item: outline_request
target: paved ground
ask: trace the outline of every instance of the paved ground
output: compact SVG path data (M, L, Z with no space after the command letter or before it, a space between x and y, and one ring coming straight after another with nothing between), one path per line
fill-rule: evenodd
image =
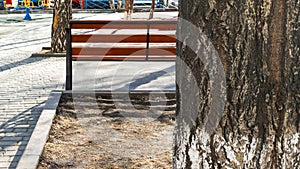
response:
M27 144L36 124L45 103L51 90L56 89L62 89L64 68L63 58L30 58L31 53L39 51L41 47L50 45L50 34L45 32L50 32L51 15L36 15L32 17L37 19L33 22L26 22L22 21L23 15L18 15L13 14L9 15L0 15L0 74L0 126L0 168L15 168Z
M50 46L50 31L52 19L52 14L39 14L31 15L34 21L23 21L24 14L2 14L0 17L0 114L0 168L15 168L25 149L41 113L43 109L44 104L48 97L51 90L58 89L63 89L65 72L65 58L48 58L44 57L34 58L30 58L31 54L39 51L43 47ZM73 70L79 74L74 77L74 89L119 89L126 90L130 87L132 89L146 89L152 85L154 89L174 89L174 76L175 68L174 63L163 63L159 65L155 64L151 67L141 64L134 67L135 63L130 63L126 66L119 63L106 63L103 65L93 65L90 63L79 63L84 69L78 69ZM120 19L123 14L74 14L72 18L89 19ZM90 68L95 73L91 76L85 76L84 72L89 71ZM97 77L93 83L87 83L87 79ZM156 14L156 18L163 18L166 14ZM146 16L137 14L133 18L142 18ZM115 84L111 87L112 78ZM107 77L99 77L105 73ZM171 12L170 16L177 16ZM125 79L129 76L129 80ZM156 84L164 84L161 86Z

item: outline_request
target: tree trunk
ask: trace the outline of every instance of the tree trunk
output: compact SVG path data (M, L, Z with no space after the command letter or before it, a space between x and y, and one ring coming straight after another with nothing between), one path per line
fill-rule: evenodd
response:
M155 0L152 0L150 9L149 20L152 19L153 19L154 12L155 8Z
M55 0L54 8L53 13L52 33L51 36L51 51L56 53L59 52L64 52L66 49L66 33L65 29L67 28L69 22L72 17L72 4L71 6L72 1L70 0Z
M117 8L118 10L122 8L122 0L118 0Z
M114 0L109 0L110 9L113 10L115 10Z
M127 20L131 20L131 16L133 12L133 8L134 0L125 0L124 3L124 19Z
M300 168L300 92L300 66L299 57L300 41L299 22L300 0L235 0L187 0L183 3L179 0L179 14L180 18L177 33L178 42L177 47L178 58L176 62L177 94L177 117L174 141L173 168L203 168L207 169L222 168L236 168L277 169L285 168L294 169Z

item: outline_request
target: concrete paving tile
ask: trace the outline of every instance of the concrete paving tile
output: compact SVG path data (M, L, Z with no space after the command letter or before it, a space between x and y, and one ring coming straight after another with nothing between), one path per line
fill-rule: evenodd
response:
M27 137L23 137L23 139L21 140L25 141L29 141L30 140L30 136L32 135L28 135Z
M16 122L15 124L18 125L27 125L28 123L27 119L24 119L24 120Z
M4 147L4 150L7 151L12 151L21 150L25 150L26 146L19 144L22 142L15 143L17 142L13 142L14 145L6 147Z
M6 136L2 138L1 137L0 141L17 141L15 142L20 141L24 138L21 137L13 136L12 137L8 136L9 137Z
M12 128L17 129L15 128L19 129L26 129L30 128L30 127L29 123L28 125L17 125Z
M12 131L15 133L24 133L28 131L28 129L17 129L19 128L15 129Z
M2 153L2 156L0 152L0 157L16 156L15 155L17 154L18 150L10 150L8 151L7 149L6 151Z
M6 154L6 155L1 157L0 155L0 163L10 162L12 158L13 157L11 157ZM13 155L15 155L14 153Z
M1 162L0 164L0 168L8 168L10 166L10 162Z
M18 136L18 133L14 132L10 132L12 133L1 133L4 135L1 136L0 134L0 141L2 136L2 138L7 137L14 137ZM5 141L5 140L4 139L4 141Z
M2 132L6 133L9 132L13 132L14 129L12 128L6 128L2 127L4 128L0 129L0 134ZM0 142L0 144L1 144L1 143Z

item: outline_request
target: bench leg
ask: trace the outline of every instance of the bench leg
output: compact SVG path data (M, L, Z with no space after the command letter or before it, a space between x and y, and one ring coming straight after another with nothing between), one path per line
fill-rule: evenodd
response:
M66 30L66 90L72 90L72 54L71 37L71 30L72 29L68 28Z

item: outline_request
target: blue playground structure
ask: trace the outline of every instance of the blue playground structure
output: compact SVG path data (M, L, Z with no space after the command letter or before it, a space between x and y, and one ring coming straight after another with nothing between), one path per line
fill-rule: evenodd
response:
M84 0L84 8L82 9L110 9L109 0ZM152 1L153 0L134 0L134 8L150 8ZM156 0L155 8L164 8L164 0ZM114 0L115 6L116 9L117 7L118 0ZM125 0L122 0L122 6L123 8L124 1ZM74 0L73 1L74 3Z
M84 9L110 9L110 7L109 0L85 0L84 7ZM119 3L118 2L118 0L114 0L115 4Z

